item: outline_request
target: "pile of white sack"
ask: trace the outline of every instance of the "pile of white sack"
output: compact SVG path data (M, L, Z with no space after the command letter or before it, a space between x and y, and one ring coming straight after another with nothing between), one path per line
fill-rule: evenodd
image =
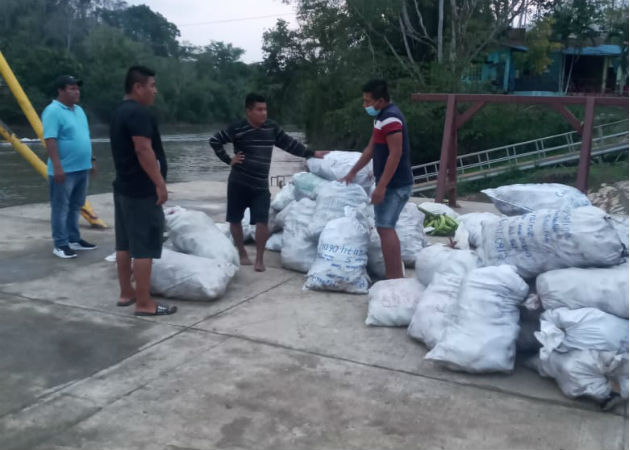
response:
M415 280L403 279L377 282L370 289L367 325L406 326L409 336L424 343L429 350L425 358L453 370L472 372L509 372L513 370L518 351L536 352L526 363L544 376L554 378L564 394L572 398L585 396L604 403L616 396L628 399L628 266L626 262L628 229L616 225L617 219L590 205L588 198L576 189L563 185L513 185L485 191L504 215L481 213L458 215L440 204L435 212L449 214L459 222L454 248L439 243L423 248L416 254ZM423 208L430 211L431 204L423 204Z
M224 294L230 281L238 271L239 261L238 253L232 242L205 212L185 209L177 206L165 209L165 215L169 238L162 252L161 259L154 259L151 276L150 285L152 294L184 300L206 301L218 299Z
M374 188L374 179L371 163L362 169L352 183L347 184L337 181L348 173L360 156L360 152L332 151L322 159L312 158L306 162L310 172L299 172L272 198L269 226L272 233L265 248L281 252L281 263L283 267L307 274L305 289L338 291L358 294L367 293L371 280L385 278L385 269L379 237L375 228L373 207L370 203L370 195ZM414 267L416 253L426 245L426 239L423 229L424 216L413 203L409 202L402 211L396 230L401 242L401 256L406 267Z

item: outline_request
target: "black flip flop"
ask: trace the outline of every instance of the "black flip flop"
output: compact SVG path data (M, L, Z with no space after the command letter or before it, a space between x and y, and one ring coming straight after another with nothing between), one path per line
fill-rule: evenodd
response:
M168 315L173 314L177 311L177 307L169 305L157 304L155 312L146 312L138 311L134 312L134 315L139 316L149 316Z
M135 297L124 302L117 301L116 306L121 307L126 307L135 304L136 300L135 301Z

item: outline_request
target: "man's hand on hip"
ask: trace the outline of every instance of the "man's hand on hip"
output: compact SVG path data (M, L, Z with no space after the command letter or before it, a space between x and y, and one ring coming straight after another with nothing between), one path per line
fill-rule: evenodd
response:
M235 155L232 159L230 165L231 166L233 166L237 164L242 164L245 158L245 155L241 152L239 152L235 154Z

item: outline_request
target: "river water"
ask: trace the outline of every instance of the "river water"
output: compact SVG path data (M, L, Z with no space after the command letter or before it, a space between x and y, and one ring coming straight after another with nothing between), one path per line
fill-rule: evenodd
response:
M205 132L169 134L161 135L168 163L168 183L203 180L214 181L226 181L230 167L218 159L209 145L208 139L216 130ZM48 202L48 183L7 143L0 140L0 208L10 206L31 203ZM114 170L109 140L105 138L97 138L92 141L94 154L97 159L97 175L91 178L88 195L111 192ZM295 162L299 159L281 151L274 151L274 162L272 166L272 174L295 173ZM27 145L45 161L46 153L39 141L27 141ZM299 140L303 140L303 133L289 133ZM226 146L230 155L232 149Z

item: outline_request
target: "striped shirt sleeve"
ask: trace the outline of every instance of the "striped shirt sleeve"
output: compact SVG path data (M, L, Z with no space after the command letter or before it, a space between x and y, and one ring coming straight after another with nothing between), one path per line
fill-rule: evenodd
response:
M229 143L233 143L234 137L233 126L231 126L226 129L220 131L210 138L209 144L213 149L216 155L224 162L229 165L231 164L231 157L227 153L224 147L225 144Z
M276 137L275 141L275 145L280 148L287 152L300 157L309 158L315 154L312 150L308 149L301 143L284 132L280 127L276 125L275 133Z

